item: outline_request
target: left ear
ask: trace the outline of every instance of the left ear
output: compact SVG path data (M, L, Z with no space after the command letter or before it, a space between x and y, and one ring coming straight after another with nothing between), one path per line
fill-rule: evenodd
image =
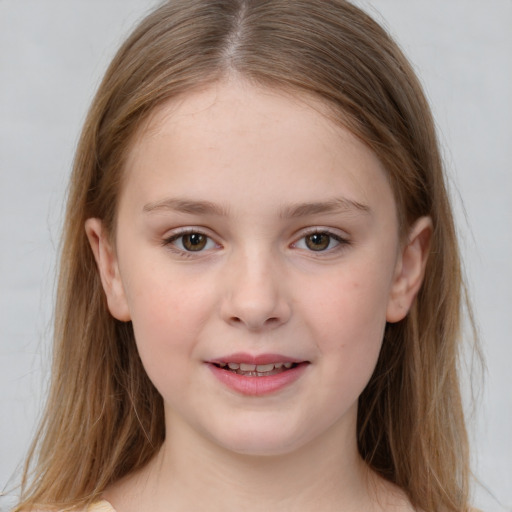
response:
M410 231L407 244L401 249L401 253L398 258L388 303L386 320L391 323L400 321L406 316L422 284L429 253L432 230L433 229L430 217L420 217L414 224Z

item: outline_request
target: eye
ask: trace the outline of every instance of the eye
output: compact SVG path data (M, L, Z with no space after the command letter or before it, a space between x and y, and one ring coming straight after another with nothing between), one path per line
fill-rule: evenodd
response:
M293 244L294 247L311 251L318 252L328 251L337 247L341 244L348 244L348 241L339 236L329 232L323 231L316 231L306 235Z
M217 247L217 244L208 236L200 232L194 231L176 234L169 237L164 240L164 245L168 245L172 246L179 251L188 252L199 252Z
M329 248L332 241L332 238L328 234L324 233L316 233L309 235L304 238L306 246L311 250L316 251L323 251Z

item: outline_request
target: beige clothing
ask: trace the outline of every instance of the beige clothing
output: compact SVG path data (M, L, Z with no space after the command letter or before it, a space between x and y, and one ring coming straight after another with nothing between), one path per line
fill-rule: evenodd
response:
M110 503L105 500L101 500L101 501L93 503L88 507L86 512L116 512L115 510Z
M86 512L116 512L115 510L110 503L105 500L101 500L101 501L94 503L88 507ZM470 509L472 510L468 512L483 512L477 509Z

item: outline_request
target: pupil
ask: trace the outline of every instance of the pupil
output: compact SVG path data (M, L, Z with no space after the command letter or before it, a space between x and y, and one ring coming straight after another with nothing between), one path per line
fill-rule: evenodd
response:
M329 246L330 240L330 236L322 233L314 233L316 234L309 235L306 239L306 244L310 250L319 251L325 250Z
M186 249L192 251L198 251L204 248L206 244L206 238L203 234L196 233L185 235L183 239L183 244Z

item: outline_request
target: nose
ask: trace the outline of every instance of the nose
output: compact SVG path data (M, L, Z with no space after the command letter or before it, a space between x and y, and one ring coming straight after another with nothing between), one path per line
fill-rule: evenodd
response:
M224 292L221 309L222 318L231 325L243 327L254 332L275 328L289 321L291 314L291 302L286 291L286 280L283 272L278 263L278 257L273 258L271 254L265 254L244 255L234 258L227 265L223 286Z

